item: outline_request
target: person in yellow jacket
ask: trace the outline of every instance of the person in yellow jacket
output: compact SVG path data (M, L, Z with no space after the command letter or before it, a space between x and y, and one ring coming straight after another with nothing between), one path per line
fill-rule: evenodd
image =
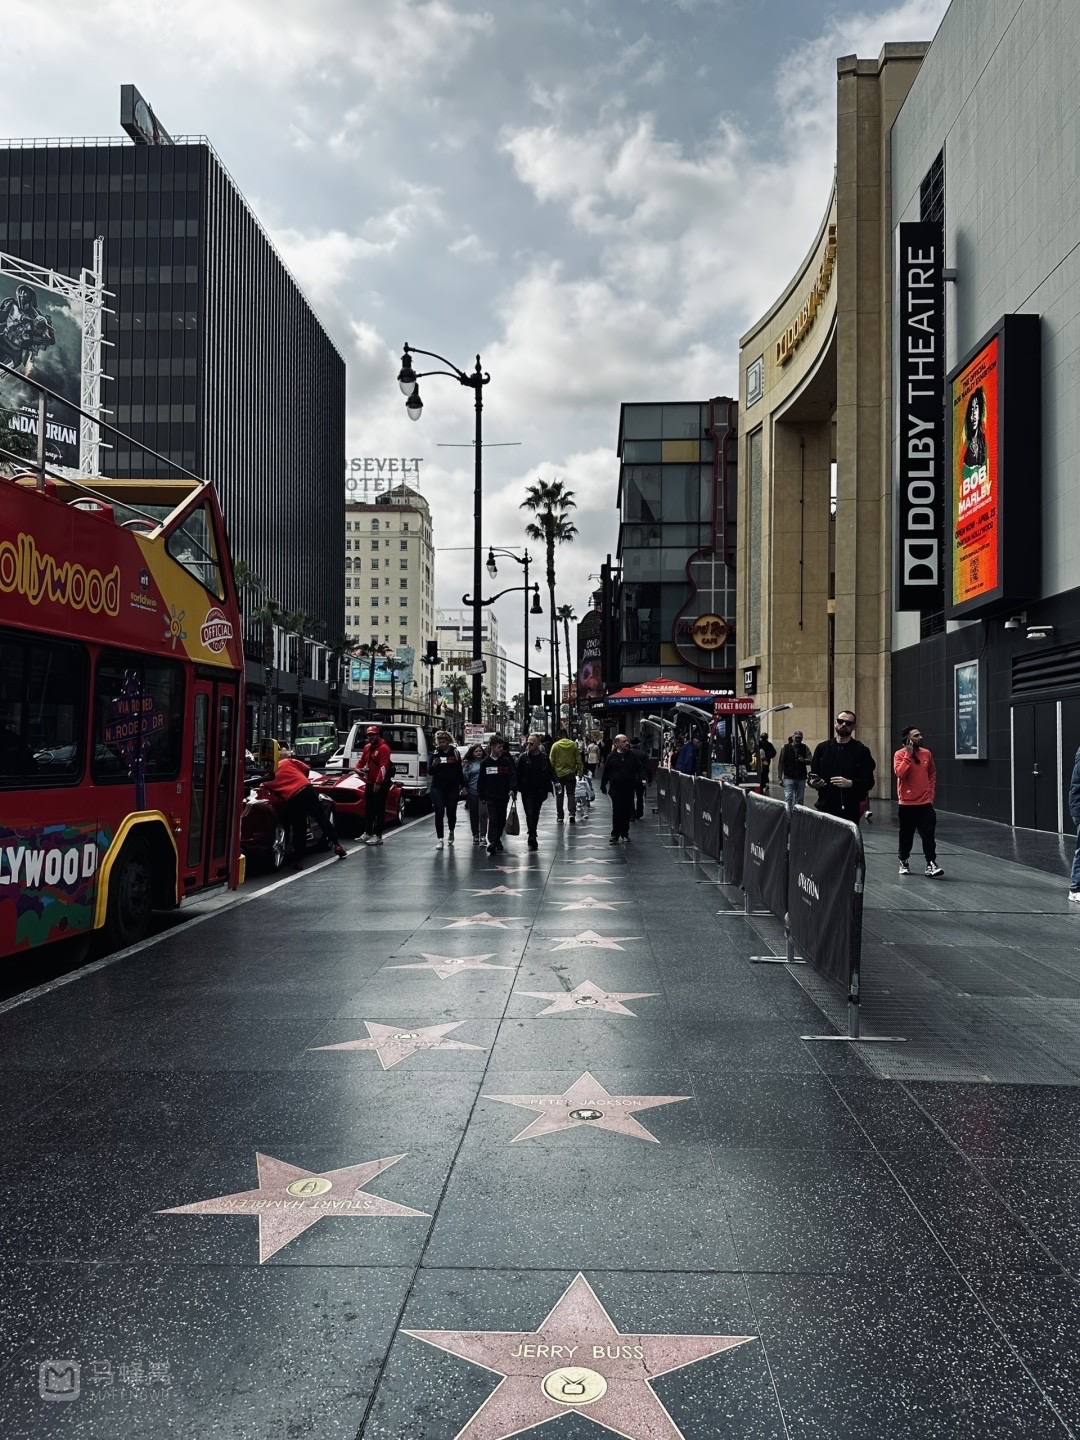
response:
M577 778L584 773L584 765L579 747L568 735L567 729L564 725L559 732L559 737L550 749L548 757L556 778L555 790L557 813L557 823L563 823L565 801L570 825L575 824L575 791Z

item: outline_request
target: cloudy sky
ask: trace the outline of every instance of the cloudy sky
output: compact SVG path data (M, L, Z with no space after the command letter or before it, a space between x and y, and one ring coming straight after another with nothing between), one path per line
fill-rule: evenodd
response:
M485 392L485 439L520 444L485 452L485 543L520 544L524 487L538 476L564 479L577 494L580 540L559 556L560 603L587 606L593 575L617 538L615 445L620 402L737 393L737 338L785 286L813 239L828 197L835 151L835 57L877 55L883 42L932 38L947 0L307 0L149 0L5 0L6 81L0 92L0 132L11 137L117 134L120 83L135 82L171 133L206 133L307 293L348 362L348 455L422 457L422 487L433 505L437 546L467 545L471 539L472 452L444 447L472 439L471 393L444 379L425 382L422 421L409 422L395 379L402 342L437 351L469 369L478 350L493 379ZM450 550L438 556L437 603L455 605L471 583L471 556ZM519 659L520 597L507 597L498 607L503 640Z

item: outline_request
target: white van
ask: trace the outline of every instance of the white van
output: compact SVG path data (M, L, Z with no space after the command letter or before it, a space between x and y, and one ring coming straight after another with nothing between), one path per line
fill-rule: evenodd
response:
M434 747L433 734L419 724L403 722L379 723L380 733L388 744L395 769L394 782L401 785L406 806L415 808L427 802L430 785L430 757ZM341 755L341 769L348 770L354 769L364 749L367 728L372 721L362 720L352 724Z

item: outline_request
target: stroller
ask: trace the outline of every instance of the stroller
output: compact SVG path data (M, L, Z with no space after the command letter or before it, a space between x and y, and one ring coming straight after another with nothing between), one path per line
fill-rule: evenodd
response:
M577 822L587 820L592 805L595 799L595 793L591 776L586 772L578 777L575 788L575 814Z

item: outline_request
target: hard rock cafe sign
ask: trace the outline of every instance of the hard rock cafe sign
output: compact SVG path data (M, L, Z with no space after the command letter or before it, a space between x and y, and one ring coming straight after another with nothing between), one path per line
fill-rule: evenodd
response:
M698 648L710 651L720 648L728 638L729 628L725 620L716 614L705 614L692 621L691 634L694 643Z

